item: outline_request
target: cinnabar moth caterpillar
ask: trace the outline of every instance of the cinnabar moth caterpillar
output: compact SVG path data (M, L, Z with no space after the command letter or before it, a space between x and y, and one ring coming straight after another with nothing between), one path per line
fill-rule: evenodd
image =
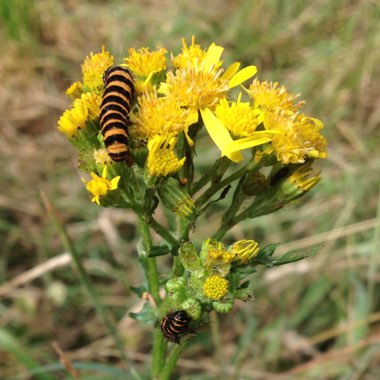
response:
M104 89L102 101L100 108L100 115L99 117L102 135L110 157L114 161L126 161L130 164L132 164L131 156L128 147L128 136L129 114L131 107L131 102L134 91L133 79L130 73L126 68L119 66L111 66L105 72L103 77L104 85Z
M189 332L189 323L191 322L191 318L188 315L185 310L179 310L181 311L176 311L168 314L162 318L161 323L161 329L165 337L170 341L178 344L180 340L180 336L185 333Z

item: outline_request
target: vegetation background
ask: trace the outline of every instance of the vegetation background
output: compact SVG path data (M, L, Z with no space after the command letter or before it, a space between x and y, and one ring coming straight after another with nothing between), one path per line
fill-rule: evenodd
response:
M241 224L230 232L230 239L253 238L263 244L282 242L281 250L308 248L320 244L325 245L317 256L285 267L259 271L254 276L254 301L236 304L234 311L200 330L178 364L177 376L182 379L378 379L380 371L380 276L379 272L380 256L380 128L380 6L377 0L292 0L235 0L203 1L146 0L142 1L100 0L0 0L0 134L1 171L0 176L0 379L73 379L59 363L59 347L80 372L83 379L120 379L118 354L78 279L42 204L41 191L54 206L81 254L102 301L117 322L129 356L142 376L149 363L151 329L131 319L127 313L141 309L142 301L128 289L144 281L134 252L137 240L134 215L124 210L102 209L90 202L77 169L75 151L56 129L57 119L70 102L63 92L74 81L80 78L80 64L90 51L99 52L103 43L120 63L130 48L163 46L176 53L180 50L182 36L190 41L193 33L205 49L212 42L225 47L224 58L227 63L235 61L258 65L258 79L281 82L292 93L302 93L308 113L325 121L324 133L329 142L329 159L319 162L323 180L306 198L274 214ZM211 229L219 219L217 212L207 222ZM163 272L168 267L167 257L158 261ZM204 226L199 232L201 238L208 235ZM28 375L27 368L34 368L34 376Z

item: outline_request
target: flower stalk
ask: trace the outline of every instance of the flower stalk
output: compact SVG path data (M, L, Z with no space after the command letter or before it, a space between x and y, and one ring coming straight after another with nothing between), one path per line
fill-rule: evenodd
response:
M279 265L298 260L304 256L290 255L282 259L271 259L274 251L263 248L251 236L225 247L222 240L231 228L240 222L274 212L309 192L320 180L319 173L312 173L313 162L327 157L326 140L320 132L323 127L322 121L302 113L303 101L277 83L263 82L256 78L257 68L253 64L243 68L238 61L226 68L222 59L223 48L212 42L206 50L193 39L189 45L183 39L181 53L169 57L167 49L159 46L155 51L148 48L131 49L120 65L124 72L130 71L129 79L116 79L113 86L104 83L104 74L115 62L111 54L103 47L100 53L91 53L82 64L82 81L75 82L67 91L73 103L58 120L58 128L78 152L80 168L85 173L83 181L95 207L117 207L131 210L137 216L140 240L137 250L144 277L145 307L133 316L154 327L151 372L152 379L163 380L171 378L179 357L191 337L210 317L216 319L216 313L229 313L238 301L252 299L251 279L246 277L255 271L255 265ZM79 277L123 356L124 350L115 330L98 298L78 255L65 237L63 241L72 253ZM216 227L208 232L210 236L201 245L195 235L198 222L203 218L210 218L211 213ZM216 144L210 165L200 163L196 154L210 144ZM172 269L160 274L158 261L165 255L170 255ZM126 163L109 152L110 148L129 158ZM223 208L221 220L215 222L213 213ZM112 87L112 99L104 100ZM230 91L240 85L240 91ZM109 119L104 127L105 114ZM166 222L162 222L162 215L166 216ZM104 131L108 137L104 143Z

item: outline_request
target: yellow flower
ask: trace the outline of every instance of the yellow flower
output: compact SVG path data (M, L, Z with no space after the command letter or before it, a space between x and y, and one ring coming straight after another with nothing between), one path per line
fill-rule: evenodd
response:
M58 121L58 130L63 133L70 138L74 136L79 129L83 129L86 125L86 123L88 116L88 110L85 104L79 98L74 101L73 107L65 111Z
M205 243L205 248L207 253L206 262L208 267L218 266L221 264L229 264L234 258L234 256L225 250L223 243L214 240L208 239Z
M291 94L287 92L285 86L279 86L277 81L274 83L265 81L261 83L259 80L255 79L247 91L247 92L254 102L254 106L259 109L263 111L269 111L273 112L279 109L284 110L295 112L304 104L304 101L300 101L295 104L296 99L300 96L298 95Z
M70 138L74 136L78 130L86 127L86 123L89 118L93 120L97 118L100 112L101 96L95 93L83 93L80 98L75 99L72 107L65 111L58 121L58 130L60 131Z
M97 118L99 116L100 112L100 106L102 101L102 97L100 94L94 93L84 93L83 95L82 93L80 100L83 105L87 108L89 118L93 120ZM78 101L79 100L75 100L74 103Z
M148 170L151 176L162 177L168 176L178 171L182 167L184 163L186 158L184 156L180 161L174 151L174 148L177 140L174 134L169 135L165 135L163 136L157 135L149 140L148 145L149 153L147 163Z
M242 83L253 76L257 70L255 66L249 66L239 71L240 63L234 63L223 73L220 58L223 51L223 48L212 43L205 54L199 54L199 48L194 48L194 53L190 53L190 49L185 48L183 54L180 58L177 64L181 67L174 73L170 72L167 74L166 83L162 83L158 91L170 98L175 98L181 106L191 110L188 119L190 124L198 122L198 111L200 111L206 128L210 136L219 149L234 162L240 162L243 158L240 152L228 152L224 153L225 148L233 141L228 130L215 116L212 112L219 101L226 98L229 90L234 87Z
M114 59L106 49L102 45L102 52L96 54L90 53L90 57L87 57L82 65L82 69L83 83L84 87L91 91L97 92L101 92L103 85L103 75L106 69L114 64Z
M150 138L156 135L169 135L173 134L177 135L183 131L186 131L188 126L187 119L189 111L180 107L180 105L175 98L158 97L156 93L152 92L153 93L146 93L138 97L138 111L136 115L130 115L134 124L131 128L131 135L142 138L146 137Z
M240 99L241 98L240 94L237 101L229 104L226 99L222 99L217 105L215 109L215 115L225 126L232 134L235 137L247 137L252 135L256 129L262 122L262 113L257 109L253 108L249 102L241 102Z
M164 48L159 48L155 51L149 51L149 48L142 48L137 51L132 48L129 51L129 57L124 59L128 67L133 73L135 77L134 80L134 86L137 94L142 94L143 92L152 91L155 85L154 74L159 73L165 70L167 61L165 55L168 51Z
M86 184L86 188L92 195L91 201L96 203L100 206L100 199L106 195L110 191L117 189L119 180L120 180L120 176L115 177L111 180L107 179L107 166L104 166L103 172L101 177L96 174L97 173L91 172L92 180L86 182L82 177L82 181Z
M217 275L214 275L207 278L204 284L204 293L205 297L206 297L213 300L218 300L227 294L229 285L228 280L222 277Z
M235 243L231 246L230 253L234 256L234 260L239 261L244 264L251 260L259 251L259 248L258 243L253 240L240 240Z
M192 44L188 47L184 38L182 38L182 53L178 54L178 55L171 58L172 64L175 68L183 68L189 66L195 66L200 64L204 59L207 53L207 52L202 49L200 45L195 44L195 37L193 34L192 39Z
M166 84L162 84L159 91L165 94L169 97L176 99L182 107L186 107L195 111L206 108L210 108L213 109L220 99L225 98L229 88L229 81L221 77L222 70L216 71L212 68L211 70L203 70L196 67L189 66L184 68L179 69L174 73L169 71L167 75Z
M124 59L128 68L132 71L135 76L142 78L146 78L153 73L157 73L166 69L166 59L165 55L168 51L164 48L159 48L155 51L149 51L149 48L142 48L137 51L131 47L128 51L129 53L129 57Z
M239 95L238 100L229 105L226 99L222 99L216 107L215 114L218 120L232 133L234 137L238 137L238 139L230 142L222 147L222 156L225 155L230 158L239 153L239 151L257 146L271 141L273 134L280 132L271 130L260 131L256 131L256 128L261 124L263 120L261 111L252 107L249 103L240 101L241 96Z
M66 90L66 94L73 100L74 100L80 97L83 91L83 85L80 81L76 81Z
M272 130L276 130L280 132L274 136L271 143L278 160L285 164L292 163L303 163L307 157L314 158L327 158L327 143L325 138L319 132L323 125L319 120L290 112L278 112L265 114L265 123Z

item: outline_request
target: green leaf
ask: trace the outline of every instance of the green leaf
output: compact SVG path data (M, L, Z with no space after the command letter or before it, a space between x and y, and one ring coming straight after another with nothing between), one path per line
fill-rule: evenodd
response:
M275 251L276 249L279 245L279 243L273 243L275 244L270 244L266 246L260 250L256 257L263 256L267 257L271 257Z
M278 259L277 260L273 260L273 265L277 266L301 260L305 258L315 256L320 250L323 246L324 245L322 245L311 248L309 251L303 252L297 250L293 250L286 253Z
M148 257L153 257L166 255L172 252L172 247L167 245L160 245L158 246L152 246L149 252Z
M142 285L138 287L134 287L130 286L129 289L134 293L139 296L140 299L142 297L144 293L148 291L147 287L144 285Z
M156 315L150 303L146 302L143 307L141 311L137 313L129 313L130 317L147 325L154 325L156 321Z

